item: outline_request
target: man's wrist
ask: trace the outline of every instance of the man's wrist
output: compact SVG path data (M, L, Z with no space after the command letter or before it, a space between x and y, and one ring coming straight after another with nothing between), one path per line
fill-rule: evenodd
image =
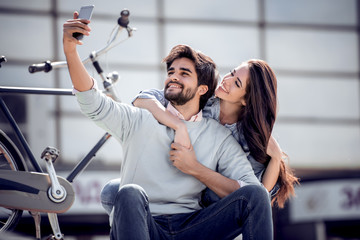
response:
M77 44L73 43L74 42L70 42L67 40L63 40L63 50L65 55L70 55L77 54Z
M74 47L64 47L64 53L66 57L70 57L75 56L77 55L77 51L76 46Z

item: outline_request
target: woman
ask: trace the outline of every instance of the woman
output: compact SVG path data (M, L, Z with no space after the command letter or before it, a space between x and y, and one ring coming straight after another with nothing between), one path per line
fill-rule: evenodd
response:
M215 96L209 99L203 110L204 117L209 117L214 119L232 131L233 135L246 153L256 175L265 187L273 196L272 203L282 208L285 202L290 196L294 195L294 185L298 180L283 160L286 156L281 150L278 144L271 134L276 119L277 99L277 82L275 74L266 62L262 60L250 60L243 63L225 76L215 90ZM185 147L170 151L171 158L183 158L191 156L189 153L192 148L186 128L184 123L166 110L167 100L164 98L163 91L153 89L143 92L138 95L133 104L138 107L145 108L149 110L159 122L175 130L175 141ZM216 199L211 191L208 190L203 197L203 203L206 206ZM114 188L106 187L102 194L102 201L108 199L109 191ZM116 180L109 184L115 186L117 181ZM106 209L106 204L111 204L111 201L103 204ZM172 80L177 81L176 77Z
M272 201L282 208L286 200L292 195L294 195L294 185L298 180L287 166L283 160L286 155L282 153L279 146L271 134L276 119L277 99L277 80L275 74L266 62L261 60L249 60L236 68L224 77L215 92L217 98L210 100L208 104L211 105L213 110L217 108L219 111L212 111L212 116L222 124L226 124L232 131L234 136L243 148L245 152L250 153L248 158L252 165L256 175L262 182L269 192L273 188L277 179L279 179L279 190Z

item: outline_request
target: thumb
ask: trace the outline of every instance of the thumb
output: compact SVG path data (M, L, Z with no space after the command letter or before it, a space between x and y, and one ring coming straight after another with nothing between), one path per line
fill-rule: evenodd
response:
M73 14L73 18L76 19L78 18L79 14L76 10Z
M183 146L181 144L173 142L171 145L171 148L175 150L177 150L181 148Z

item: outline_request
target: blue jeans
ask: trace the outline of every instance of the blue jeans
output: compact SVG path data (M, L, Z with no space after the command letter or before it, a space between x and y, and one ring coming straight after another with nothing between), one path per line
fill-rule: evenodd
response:
M120 186L120 178L116 179L114 179L108 182L103 188L101 192L101 204L109 216L114 206L114 204L115 198ZM207 188L202 192L202 193L200 205L203 207L207 207L212 204L216 202L221 199L214 192Z
M140 186L133 184L125 185L119 189L118 180L114 180L103 189L101 198L104 208L109 213L114 206L114 216L110 235L111 239L187 239L217 239L232 239L242 233L244 239L273 239L273 231L270 202L269 196L267 192L263 187L257 186L245 186L224 198L200 210L190 213L156 216L152 216L149 209L149 204L146 193Z
M120 184L120 178L116 179L114 179L108 182L103 188L101 192L101 204L109 216L111 212L114 205L116 195L119 190Z

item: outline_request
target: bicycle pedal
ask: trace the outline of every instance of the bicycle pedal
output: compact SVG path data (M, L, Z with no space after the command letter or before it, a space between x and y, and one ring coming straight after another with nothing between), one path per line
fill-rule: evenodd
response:
M51 160L52 162L56 162L55 161L58 157L60 153L61 152L57 149L53 147L48 146L48 148L47 146L43 152L42 151L41 157L42 159L45 158L45 160Z
M43 240L57 240L54 235L50 235L44 238L41 239ZM59 240L64 240L64 235L61 236L63 237Z

